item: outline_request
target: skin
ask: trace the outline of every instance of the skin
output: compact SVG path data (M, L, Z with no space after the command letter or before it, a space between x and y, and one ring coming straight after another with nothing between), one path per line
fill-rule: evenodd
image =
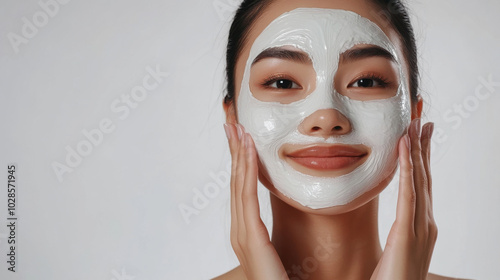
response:
M396 169L382 182L371 190L346 205L315 210L305 207L283 195L274 188L261 168L252 138L238 122L235 103L223 104L227 122L225 126L232 158L231 189L231 244L240 262L240 266L214 279L289 279L286 272L291 270L290 279L434 279L454 279L427 273L437 235L437 230L432 211L432 183L430 171L430 146L433 124L429 122L422 127L419 122L423 104L420 98L418 103L412 104L412 121L407 134L401 138L398 145L400 168L400 182L396 218L387 240L385 250L381 248L378 232L378 195L391 181ZM399 38L389 24L371 12L375 8L371 3L361 0L340 1L302 0L277 0L267 8L253 26L242 52L236 63L236 85L235 101L238 96L244 69L251 47L255 39L270 22L283 13L299 7L313 7L348 10L353 11L375 22L385 33L397 48L399 57L403 57ZM300 128L303 133L323 137L330 137L348 133L350 129L332 130L335 126L347 127L349 122L337 110L317 110L305 119ZM257 179L270 190L273 215L272 240L260 217L257 193ZM404 71L408 71L407 64L403 61ZM311 131L311 127L321 128Z

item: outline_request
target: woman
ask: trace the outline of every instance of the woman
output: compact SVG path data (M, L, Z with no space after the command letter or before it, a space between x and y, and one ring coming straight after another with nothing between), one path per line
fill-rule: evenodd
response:
M429 163L432 122L420 127L422 100L418 94L418 76L414 36L405 10L399 1L339 0L264 0L242 2L230 31L227 56L228 92L223 104L227 120L225 127L232 157L231 192L231 243L241 265L216 279L450 279L427 273L437 235L437 228L433 218L430 168ZM380 245L378 231L378 195L388 184L396 173L399 159L400 183L396 218L383 251ZM260 218L257 196L257 179L270 190L273 215L272 240Z

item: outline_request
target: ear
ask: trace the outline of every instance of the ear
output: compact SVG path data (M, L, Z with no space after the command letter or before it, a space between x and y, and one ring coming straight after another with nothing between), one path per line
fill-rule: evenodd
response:
M234 103L234 102L232 99L231 101L227 103L223 100L222 103L222 105L226 115L226 123L235 124L237 124L238 123L236 115L236 111Z
M418 100L417 103L413 104L412 107L412 111L411 118L412 120L416 118L421 118L422 111L423 107L423 100L421 96L419 95L417 96Z

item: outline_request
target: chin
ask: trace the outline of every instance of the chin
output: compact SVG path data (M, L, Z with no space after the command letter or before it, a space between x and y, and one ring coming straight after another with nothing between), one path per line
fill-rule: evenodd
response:
M269 179L269 176L264 172L259 172L259 180L271 193L276 198L299 211L310 214L325 215L338 215L347 213L355 210L363 206L377 198L380 193L385 189L392 180L397 170L397 163L392 172L378 184L366 192L356 198L347 204L316 209L305 206L294 200L286 196L274 187ZM260 167L259 165L259 170L263 170Z

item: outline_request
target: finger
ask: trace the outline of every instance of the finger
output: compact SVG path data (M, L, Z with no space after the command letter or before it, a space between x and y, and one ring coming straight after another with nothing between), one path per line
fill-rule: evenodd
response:
M230 189L230 193L231 197L230 201L231 207L231 234L233 235L232 239L236 233L237 222L236 209L236 200L235 183L237 160L238 156L237 153L238 141L238 137L235 125L231 124L225 124L224 127L227 136L230 149L232 163L231 161L231 170Z
M243 220L240 218L238 218L238 212L239 204L237 196L237 191L236 189L239 171L238 170L238 163L240 144L240 137L239 133L238 124L228 124L229 127L228 131L229 133L228 140L230 147L232 161L231 168L231 181L230 185L231 193L231 240L233 247L236 247L235 250L239 250L240 241L238 237L239 229L239 223Z
M432 212L432 181L430 164L431 144L431 139L434 128L434 123L427 123L422 129L421 145L422 147L422 158L426 175L427 181L427 193L429 201L429 205L428 206Z
M414 224L415 210L416 196L414 186L413 173L413 169L410 152L410 140L408 135L404 135L400 140L398 146L399 152L400 172L399 189L396 216L396 221L401 224L403 228L410 229L414 235Z
M240 137L238 151L238 156L236 169L235 180L235 193L236 213L238 221L238 236L244 238L245 236L246 228L243 215L243 210L242 193L245 180L246 172L246 154L244 142L245 140L245 134L242 126L238 124L237 126L238 130L238 134Z
M428 202L427 191L427 181L426 174L422 158L422 151L420 139L420 119L415 119L412 123L409 134L411 143L411 158L413 166L413 173L414 185L416 196L415 221L416 229L420 227L416 226L424 223L427 217L427 206Z
M238 154L239 143L239 139L236 126L233 124L224 124L224 128L228 139L229 149L230 147L231 161L231 187L233 187L234 178L236 174L236 170Z
M237 150L238 141L238 137L237 130L235 125L230 123L225 123L224 126L225 132L227 137L231 155L233 157L234 155Z
M243 207L245 223L249 230L261 230L264 225L260 217L260 212L258 200L257 187L258 168L257 163L257 156L253 140L249 134L246 134L245 140L246 152L246 162L245 181L242 194L243 202ZM252 235L256 236L258 235L255 231Z

